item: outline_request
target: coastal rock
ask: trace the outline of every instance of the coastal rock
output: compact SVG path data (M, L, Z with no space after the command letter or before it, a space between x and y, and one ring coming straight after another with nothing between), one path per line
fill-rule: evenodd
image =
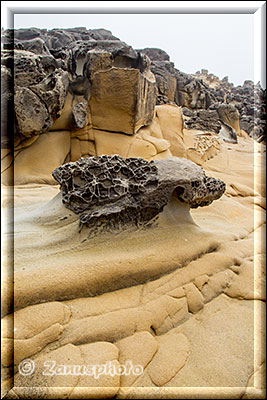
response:
M72 108L73 124L74 128L79 129L80 129L84 128L88 121L88 107L87 103L83 102L79 103L78 103Z
M264 319L266 292L264 231L265 221L265 183L263 177L266 147L248 136L244 128L257 140L263 140L264 91L249 80L236 89L226 78L220 79L204 70L192 75L176 70L165 52L157 49L134 50L104 29L92 30L81 28L47 30L32 29L3 31L3 100L10 108L4 122L2 192L3 221L2 282L2 396L7 399L28 398L113 398L265 398L264 353ZM139 78L131 82L154 81L157 105L148 111L145 104L123 114L125 132L96 129L93 125L94 117L105 113L105 108L90 111L95 77L115 71ZM12 49L18 69L15 78L15 93L28 91L41 100L36 110L46 109L53 123L46 132L41 119L30 115L16 97L21 115L28 118L16 122L13 136L14 115ZM103 373L97 379L89 374L64 373L90 366L121 371L132 362L133 368L130 375ZM224 102L226 111L234 105L241 117L241 130L237 142L231 118L223 121L217 111ZM43 375L45 362L55 363L59 369L52 377ZM147 100L147 95L128 85L132 98ZM32 375L22 375L21 368L29 362L36 367ZM130 126L139 130L132 133L125 124L128 113L135 117ZM149 114L153 116L152 122L138 129L138 121L145 121ZM111 98L123 97L123 86L117 93L115 84ZM187 122L195 117L196 129L188 129ZM7 174L15 177L5 186ZM221 141L223 128L227 136Z
M48 132L32 138L30 139L35 139L32 144L21 151L18 150L15 154L14 173L14 184L24 184L38 182L43 183L54 184L55 182L50 173L59 165L63 164L69 152L70 146L70 136L68 131L59 131L57 132ZM7 180L10 172L10 167L3 175L3 179Z
M62 201L65 206L80 216L81 227L85 225L93 227L98 220L103 223L115 227L125 227L129 222L139 226L147 223L160 213L174 192L180 201L186 203L193 208L209 205L212 201L221 197L225 189L224 182L206 176L204 171L189 160L174 158L148 162L140 158L132 158L124 159L116 155L81 159L74 163L69 163L55 169L52 174L55 179L60 185L62 193Z
M153 118L156 98L155 95L155 80L153 75L150 76L141 74L138 69L130 69L113 67L112 69L96 72L93 77L92 84L92 95L89 104L92 115L92 123L94 128L104 130L129 134L133 134L137 132L140 127L150 124Z
M146 48L139 51L151 58L152 63L150 67L156 78L157 86L157 104L163 104L174 103L180 106L187 107L194 109L204 108L204 109L208 108L211 103L211 97L207 85L202 80L194 78L193 76L184 73L176 69L170 59L167 53L160 49Z
M237 135L240 135L240 122L239 113L235 106L232 104L220 104L218 108L217 109L218 114L221 121L226 124L233 128Z
M44 40L39 37L38 37L27 40L24 40L23 43L17 41L14 43L18 44L19 43L21 47L21 49L29 51L36 54L49 55L50 55L50 52Z
M46 76L46 78L39 83L34 85L29 86L29 89L35 93L43 102L50 116L54 120L59 117L64 106L69 84L68 76L67 72L57 68L57 72L53 72Z
M21 88L15 91L14 102L14 107L19 131L22 135L26 137L31 136L35 134L43 133L49 130L53 123L53 120L44 104L37 95L27 88Z
M222 126L219 132L219 137L226 141L227 142L233 143L237 143L238 140L237 137L236 131L229 125L221 121L222 122Z
M12 131L14 124L13 119L14 121L13 98L13 86L11 70L4 65L1 65L1 148L11 148L13 144L13 137L10 137L10 132Z
M185 119L185 127L188 129L194 129L219 133L220 129L221 129L221 125L218 114L217 114L216 110L200 110L196 111L192 111L192 115Z
M232 143L236 143L239 135L249 135L259 141L265 141L265 92L259 84L255 85L250 81L245 81L243 86L234 87L226 77L221 80L204 69L195 74L187 74L175 68L168 54L163 50L155 48L135 49L113 36L111 32L104 29L92 30L84 28L60 29L51 30L32 28L3 31L2 70L2 125L2 162L3 182L12 183L12 165L18 172L16 156L18 151L23 153L37 141L40 135L49 132L56 134L60 131L67 131L71 138L70 147L65 155L64 162L75 161L81 157L108 154L118 154L124 157L142 157L148 161L166 158L173 156L189 158L201 165L203 161L203 154L199 157L192 148L186 148L184 141L184 129L191 132L197 130L207 134L213 133ZM46 182L51 182L51 169L47 170ZM209 154L205 154L204 159L214 156L214 151L209 149ZM20 183L18 176L14 176L16 184ZM29 171L31 176L36 175L35 171ZM22 182L28 181L25 176ZM26 161L26 154L22 158ZM131 139L125 138L127 134Z
M36 135L49 131L81 129L89 122L86 113L86 106L76 105L86 103L90 107L89 115L90 122L94 128L113 132L124 133L131 135L135 133L143 126L149 125L153 121L156 99L156 83L154 75L150 70L150 61L147 56L136 51L130 46L116 38L108 30L88 30L81 28L66 30L55 29L51 31L36 29L5 31L3 35L5 44L2 53L2 80L7 83L10 75L10 82L14 78L15 94L15 110L16 116L15 120L14 141L20 141L22 137ZM11 114L4 124L11 124L10 135L13 128L13 119ZM5 89L2 96L6 108L7 104L4 98L7 94ZM12 48L12 37L13 33L16 38Z
M172 155L176 157L185 157L185 148L183 139L183 120L181 107L177 107L176 105L166 104L167 105L156 106L156 119L159 121L162 133L162 137L170 143L170 150Z

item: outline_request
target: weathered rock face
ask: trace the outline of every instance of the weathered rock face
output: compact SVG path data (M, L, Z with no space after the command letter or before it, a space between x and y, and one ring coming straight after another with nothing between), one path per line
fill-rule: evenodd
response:
M89 104L92 114L92 122L95 129L104 130L129 134L133 134L137 132L140 127L150 124L153 118L155 105L155 79L153 75L149 76L140 73L138 69L119 68L115 67L110 69L96 72L92 83L92 96Z
M217 114L216 110L212 110L208 109L210 110L200 110L196 111L190 110L191 111L190 116L187 117L189 118L185 118L185 127L188 129L195 129L212 132L219 133L220 129L221 129L221 125L218 114ZM188 115L187 111L184 112Z
M226 124L231 126L235 131L238 136L240 133L240 122L239 113L236 107L232 104L220 104L217 109L218 114L221 121Z
M223 103L228 106L232 107L234 106L239 113L240 117L240 128L247 132L251 137L260 142L266 140L266 134L265 130L266 124L266 90L262 89L258 82L255 86L252 81L246 80L243 84L236 87L228 81L228 77L225 77L221 80L213 74L208 74L207 69L196 72L195 77L202 80L208 84L212 95L216 100L217 103ZM229 121L223 121L233 127L238 136L239 134L237 118L235 115L234 120L236 121L234 126ZM232 118L236 112L232 110Z
M142 54L146 54L152 61L151 70L155 75L157 83L157 104L175 103L180 106L187 107L194 109L207 109L210 105L212 101L209 88L203 81L192 76L193 75L186 74L176 69L170 59L167 53L160 49L148 48L140 50Z
M1 147L4 148L8 147L8 145L12 146L12 142L13 138L10 138L9 132L13 130L13 118L14 114L13 107L13 87L12 76L10 71L5 65L1 65Z
M55 166L84 157L106 154L118 154L124 157L141 157L149 161L173 156L184 157L188 155L183 140L184 134L183 129L219 133L222 139L236 143L241 128L259 140L264 140L265 115L264 90L248 81L241 87L234 88L225 77L222 81L204 70L197 74L190 75L177 70L166 52L156 49L135 50L105 30L89 30L82 28L45 30L33 28L21 30L8 30L3 33L3 44L1 73L2 85L1 97L2 105L2 178L4 183L23 184L38 179L37 171L41 171L42 178L38 182L55 183L50 174ZM50 150L51 143L65 143L59 149ZM33 152L38 150L38 155L33 158ZM13 179L12 171L13 165L15 174ZM255 107L253 101L256 92ZM40 161L46 159L46 164Z
M227 100L235 104L239 111L240 115L240 128L246 131L251 137L255 138L258 142L266 141L266 88L264 91L261 87L259 83L255 85L250 81L245 81L243 85L232 89L231 93L228 95Z
M111 156L93 157L89 159L81 159L73 163L68 163L53 170L53 176L60 184L63 204L80 216L81 228L83 225L92 226L96 232L100 223L114 227L125 227L129 223L133 223L137 226L144 225L160 213L168 202L173 193L182 202L186 203L193 208L209 205L212 201L221 197L225 189L225 184L221 180L207 177L202 169L190 161L174 157L162 160L148 162L140 158L132 158L124 159L116 155Z
M256 182L252 165L264 165L264 147L246 137L239 137L239 144L226 144L219 140L220 134L210 132L213 117L217 121L215 103L209 109L184 107L184 115L191 119L199 112L199 131L183 130L182 109L175 104L157 104L152 123L139 129L137 133L102 130L94 127L98 110L92 115L89 104L93 100L94 80L98 74L117 71L139 70L140 81L145 77L149 80L148 60L144 57L141 65L133 49L123 50L119 41L106 31L93 32L80 28L66 31L23 30L16 33L15 48L26 54L22 44L42 60L47 51L63 58L57 58L58 67L35 81L29 64L28 69L29 85L18 85L15 90L33 94L26 107L35 106L36 114L31 119L16 97L16 112L22 116L16 133L14 170L17 184L36 183L12 188L16 213L10 221L10 188L3 188L3 214L8 226L3 236L3 259L2 321L3 333L2 350L3 398L131 398L195 397L228 396L226 389L237 398L265 398L260 386L264 381L264 353L256 339L263 333L261 324L255 324L255 311L265 303L264 257L262 253L262 228L264 220L264 182ZM108 365L122 371L129 360L142 371L141 375L103 374L97 378L78 367ZM76 60L76 53L68 56L65 51L78 41L94 41L108 42L109 50L90 50ZM214 206L189 211L190 207L204 206L222 195L225 185L220 179L208 178L202 169L185 159L169 158L173 155L190 158L201 165L205 161L205 169L227 183L227 190ZM169 79L158 81L161 92L157 97L173 103L174 92ZM4 83L3 98L8 104L12 77L5 64L3 68ZM29 357L35 365L34 375L22 375L19 363ZM121 225L130 229L92 238L93 225L98 231L117 228ZM43 366L47 361L61 366L55 376L45 376ZM62 191L55 186L46 185L53 169ZM67 71L68 75L67 93L62 110L65 87L59 84ZM75 366L86 374L61 374L63 368L71 372ZM163 51L156 51L158 62L169 62ZM10 247L6 242L14 236L14 257L9 257ZM13 161L7 147L4 151L6 166ZM47 130L45 115L49 115L54 124ZM117 46L121 51L112 57L109 51ZM87 157L118 153L125 158L116 156ZM34 96L42 91L43 95L39 104ZM142 114L136 107L137 121L142 121ZM121 112L125 120L130 108ZM234 132L232 126L220 122ZM220 85L214 78L211 83ZM88 158L77 161L83 155Z
M217 110L220 105L224 104L228 109L228 116L224 113L224 118L221 110L219 117L225 123L233 128L238 136L240 135L240 128L259 141L265 140L266 112L266 91L261 88L259 84L254 85L252 81L245 81L243 85L235 87L228 80L227 76L221 80L213 74L209 74L207 70L203 69L195 74L187 74L176 69L170 59L167 53L160 49L146 48L139 51L149 56L152 61L151 69L156 78L157 86L157 104L175 103L178 105L193 111L204 110ZM196 129L207 130L207 126L206 122L198 121ZM211 130L218 133L220 128L217 122L215 126L211 127ZM214 119L218 122L218 116ZM194 126L196 121L192 121Z
M84 122L76 121L77 109L72 112L72 107L79 103L87 103L90 108L81 113L91 113L91 122L94 128L104 130L134 134L140 127L151 123L153 118L156 99L155 94L156 85L154 76L149 69L150 61L146 56L139 53L113 36L110 31L102 30L88 31L82 28L70 30L54 30L50 31L35 29L12 31L8 30L4 34L4 42L2 54L2 64L6 68L2 79L7 82L7 76L12 75L14 69L15 119L17 131L15 139L35 135L53 130L63 111L65 124L61 124L60 130L70 128L69 122L74 119L74 127L79 128L84 127Z
M21 30L8 30L4 32L3 41L1 78L3 83L1 94L3 112L2 125L2 138L3 182L14 184L32 182L36 177L36 171L42 170L42 175L47 183L52 183L51 174L54 167L68 161L76 161L82 156L90 156L115 153L126 156L129 150L131 155L152 158L162 151L162 145L155 146L146 139L135 135L139 129L151 124L155 113L156 95L156 80L150 69L150 59L118 39L105 29L91 30L80 28L47 31L33 28ZM60 139L65 145L50 152L51 134L56 135L52 142L56 142L60 132ZM33 142L38 153L31 171L32 149ZM41 143L46 154L47 165L42 165ZM11 168L14 164L14 183ZM128 140L127 135L134 138ZM119 140L123 143L117 146Z

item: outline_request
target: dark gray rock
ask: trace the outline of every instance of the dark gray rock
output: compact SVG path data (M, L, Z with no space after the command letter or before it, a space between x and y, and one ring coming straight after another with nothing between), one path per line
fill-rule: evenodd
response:
M152 61L151 70L155 75L157 83L157 104L175 103L180 106L192 109L207 109L215 99L207 85L201 80L177 70L166 52L160 49L150 48L139 50L142 54L146 54ZM174 86L173 79L176 81Z
M216 110L199 110L191 113L193 113L193 115L189 117L191 118L185 120L185 127L188 129L195 129L214 132L219 133L221 126L220 120L218 114Z
M28 51L18 50L13 51L3 50L1 54L1 63L14 72L14 84L16 88L17 86L24 87L28 87L28 86L40 83L48 74L55 71L58 67L56 59L51 55L38 55Z
M19 40L22 41L29 40L40 37L47 30L44 30L36 28L20 28L22 29L14 30L14 38Z
M30 40L24 41L22 42L24 43L20 43L23 50L29 51L36 54L49 55L51 55L49 50L44 40L38 37ZM16 46L18 44L17 40L16 42Z
M163 50L155 48L148 48L136 50L116 37L109 31L105 29L87 29L83 27L65 29L54 29L50 30L34 28L13 30L9 29L2 32L2 40L3 48L1 58L2 63L12 75L16 92L20 88L28 88L37 95L42 103L51 113L50 118L55 119L60 112L64 95L55 93L59 86L57 85L46 94L46 87L54 80L50 76L53 72L56 78L65 71L68 75L69 82L65 82L63 86L74 96L82 96L87 102L91 95L92 77L95 72L114 67L132 69L138 69L142 74L150 69L156 77L156 104L174 103L193 112L186 124L191 128L209 130L216 132L220 129L218 118L214 113L214 121L205 113L198 113L198 111L212 111L219 110L219 104L234 104L240 115L240 127L257 140L264 140L266 129L266 91L261 88L260 84L254 85L253 81L245 81L243 85L235 87L229 82L228 77L224 77L215 88L207 85L208 70L201 70L200 76L187 74L177 69L171 61L169 55ZM11 103L7 106L7 99L6 94L2 94L3 107L12 107ZM23 121L19 122L17 113L16 128L20 132L20 127L25 125ZM11 130L6 128L8 122L6 117L2 128L6 131ZM42 133L45 126L49 129L50 123L43 124ZM221 116L220 117L226 124L230 123ZM12 113L6 112L12 120ZM8 125L13 125L13 119Z
M148 162L140 158L132 158L124 159L118 155L104 156L98 157L82 158L75 162L68 163L55 169L52 174L55 180L59 183L62 194L62 201L65 206L80 216L81 227L85 225L91 227L108 224L112 228L124 227L128 224L139 226L145 225L159 214L174 193L180 201L186 203L193 208L209 205L212 201L221 197L225 190L225 183L218 179L207 177L204 170L189 160L174 157L162 160Z
M143 53L147 55L151 60L156 61L170 61L170 57L169 56L164 50L157 48L145 48L143 49L136 50Z
M177 71L176 74L177 81L176 98L176 103L181 106L184 107L184 106L191 109L208 109L212 102L211 93L208 86L201 80L195 78L189 75L184 74Z
M240 128L244 130L251 136L256 140L261 142L266 140L266 88L264 91L261 87L259 83L254 85L252 81L245 81L242 86L233 87L230 94L227 97L227 102L233 101L240 114Z
M183 107L182 109L183 115L189 117L193 117L194 115L194 111L191 110L186 107Z

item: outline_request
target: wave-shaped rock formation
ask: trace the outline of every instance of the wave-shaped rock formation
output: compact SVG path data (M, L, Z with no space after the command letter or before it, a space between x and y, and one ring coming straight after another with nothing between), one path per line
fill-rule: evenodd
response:
M187 204L192 208L209 205L215 200L221 197L225 189L225 183L218 179L207 177L204 171L191 161L174 157L162 160L148 162L140 158L130 158L124 159L116 155L110 156L105 156L98 157L83 158L74 163L68 163L53 170L53 176L60 185L62 193L62 201L65 206L80 216L81 227L85 225L97 228L99 221L114 226L126 226L130 221L139 226L145 224L161 212L174 192L179 200Z
M1 308L2 312L2 397L7 399L146 398L265 398L263 321L266 296L264 232L266 187L264 177L266 145L253 139L262 140L263 89L248 82L236 89L225 77L223 81L203 70L193 76L176 69L165 52L159 49L135 50L104 29L96 30L81 28L51 30L32 28L3 31L2 68L2 199L3 219ZM102 373L98 378L89 374L74 375L86 366L105 366L122 371L129 361L141 374ZM47 362L58 367L58 374L44 375ZM253 92L259 98L252 108Z

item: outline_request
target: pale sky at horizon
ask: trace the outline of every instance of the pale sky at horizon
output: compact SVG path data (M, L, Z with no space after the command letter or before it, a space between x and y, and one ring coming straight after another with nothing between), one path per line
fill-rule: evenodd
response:
M103 14L74 14L52 14L52 9L48 9L50 14L14 14L14 29L34 27L49 29L58 28L85 27L89 29L104 28L109 30L120 39L136 49L148 47L156 47L165 50L169 55L176 68L187 73L194 73L198 70L205 69L222 79L225 75L229 77L229 81L237 85L243 84L244 80L253 80L256 84L259 79L259 74L254 73L254 14L248 14L146 14Z

